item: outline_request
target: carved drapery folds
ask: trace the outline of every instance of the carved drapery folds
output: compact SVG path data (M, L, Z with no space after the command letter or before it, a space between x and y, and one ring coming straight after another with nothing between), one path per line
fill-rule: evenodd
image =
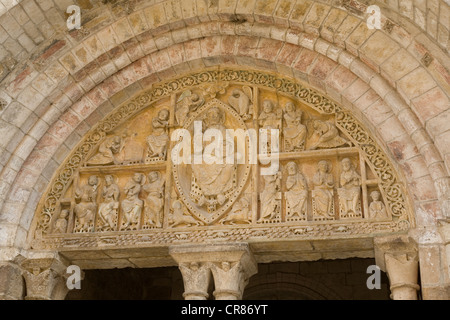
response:
M351 114L327 98L296 82L260 72L233 70L212 70L187 76L153 87L115 110L95 127L66 161L41 201L35 222L35 248L58 248L70 243L88 247L98 245L107 234L109 243L154 243L168 245L181 241L208 242L212 240L243 241L263 235L269 239L308 239L325 236L338 237L406 231L414 223L408 213L408 205L404 190L388 159L377 144ZM196 157L204 155L207 149L210 162L196 162ZM216 140L211 133L221 133L224 140Z
M185 291L183 295L186 300L206 300L210 295L208 291L214 280L214 290L213 294L216 300L241 300L245 287L248 283L250 277L257 273L257 266L256 261L248 248L248 244L240 243L232 244L202 245L188 245L174 246L169 248L169 253L179 265L183 278Z

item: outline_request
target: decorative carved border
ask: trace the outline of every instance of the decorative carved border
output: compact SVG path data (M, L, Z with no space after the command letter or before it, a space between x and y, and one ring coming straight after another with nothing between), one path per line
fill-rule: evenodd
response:
M334 102L320 94L316 91L290 79L280 78L274 74L257 71L247 71L229 69L221 70L214 69L181 77L155 86L115 110L90 131L84 139L76 148L64 163L43 197L36 213L36 228L35 237L42 240L34 241L35 245L48 247L44 244L38 242L58 243L59 246L65 246L64 239L48 235L50 224L55 213L59 202L73 179L74 175L90 153L106 135L112 131L125 121L158 100L194 87L215 83L230 82L261 86L266 89L272 89L292 98L297 99L309 106L321 114L335 114L339 128L363 151L363 155L380 180L380 185L388 200L387 204L398 221L386 223L368 222L346 223L343 227L352 229L354 234L369 234L373 232L395 232L407 230L414 222L412 215L408 212L404 189L400 182L390 161L378 145L363 128L361 124L348 112ZM252 228L222 231L229 240L244 240L254 237L254 234L263 230L266 238L284 237L288 235L298 237L295 232L299 227L292 227L285 225L281 227L271 227L266 229ZM123 237L127 237L143 239L147 237L156 243L166 243L177 241L177 231L165 231L139 235L115 235L113 243L118 244ZM207 242L212 239L209 234L220 231L208 230L189 232L188 240L196 242L203 236ZM325 232L327 228L335 228L338 224L331 226L308 224L304 227L319 232ZM103 238L94 234L84 240L95 246L96 241ZM67 235L63 238L71 239L74 235Z

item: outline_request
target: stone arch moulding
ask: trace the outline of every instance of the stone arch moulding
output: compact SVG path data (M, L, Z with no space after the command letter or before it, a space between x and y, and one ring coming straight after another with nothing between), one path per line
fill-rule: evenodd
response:
M70 252L95 250L100 248L165 248L176 243L248 242L264 251L275 243L293 244L332 240L339 247L355 251L349 255L371 256L372 237L390 234L406 234L415 224L412 207L403 179L396 171L391 160L364 126L354 118L350 111L300 82L262 71L215 67L176 78L153 86L115 109L88 132L57 171L38 206L29 235L33 250L58 250L71 257ZM245 148L246 162L240 166L211 167L212 172L220 171L215 179L224 182L207 191L213 184L192 166L175 166L171 160L171 151L177 143L168 141L174 130L184 128L192 132L194 121L203 121L205 127L243 129L280 128L279 172L266 178L260 175L263 156L254 164L249 164L249 149ZM322 173L329 181L326 187L319 173L319 162L328 163ZM348 179L356 178L353 187L346 188L343 176L347 172ZM265 110L266 101L273 101L271 110ZM305 135L292 134L292 125ZM216 115L221 115L217 123L211 122ZM311 244L303 250L315 250ZM348 161L348 171L342 164ZM379 197L370 197L378 191Z

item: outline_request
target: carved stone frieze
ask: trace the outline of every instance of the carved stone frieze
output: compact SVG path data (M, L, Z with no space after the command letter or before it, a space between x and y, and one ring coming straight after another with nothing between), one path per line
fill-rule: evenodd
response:
M116 109L91 130L62 166L41 201L35 219L35 248L82 247L143 244L166 245L185 242L240 241L255 239L303 239L349 237L407 231L414 222L408 212L408 204L403 187L387 156L360 123L342 107L315 91L291 80L256 71L215 69L186 76L155 86Z

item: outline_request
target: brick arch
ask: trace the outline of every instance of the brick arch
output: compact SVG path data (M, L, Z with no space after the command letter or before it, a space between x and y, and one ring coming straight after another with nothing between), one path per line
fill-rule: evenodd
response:
M198 24L192 23L185 28L176 29L182 19L167 21L158 26L156 36L144 29L137 35L118 35L114 28L127 21L120 20L86 39L41 72L31 68L12 81L9 88L18 101L37 112L40 116L22 127L25 132L10 131L9 143L6 147L10 156L9 161L2 171L1 198L6 199L1 212L6 243L22 243L44 185L50 178L48 172L59 164L52 156L61 161L78 138L110 109L106 100L120 100L120 94L171 76L197 67L227 63L267 69L303 79L346 106L364 118L363 103L370 104L372 115L380 118L367 121L374 133L378 129L380 138L403 168L407 177L412 177L411 189L422 226L432 224L440 216L438 198L443 199L448 185L448 173L442 160L445 144L437 151L431 138L418 117L418 108L411 104L419 92L414 91L419 85L406 86L411 96L403 92L389 69L379 71L374 61L378 43L386 38L382 31L374 32L368 40L360 44L365 50L351 45L350 40L332 44L317 34L318 27L303 22L295 28L287 29L285 24L295 27L295 21L262 13L257 15L257 24L227 22L231 16L226 12L217 15L208 13L208 21ZM423 99L429 94L437 95L442 107L448 100L427 70L419 65L410 74L423 74L428 91L417 97ZM103 45L93 57L90 53L83 59L89 45L96 42ZM383 122L386 128L396 128L395 137L382 137L389 132L380 126ZM118 43L103 44L108 34L115 34ZM311 65L293 64L303 57L311 59ZM273 46L280 48L276 55L264 50ZM103 75L95 73L100 63ZM395 59L395 52L383 60ZM403 52L406 57L416 59L412 54ZM352 95L353 90L362 94L357 97ZM431 115L441 114L438 107ZM298 56L290 57L289 52L295 52ZM184 51L184 57L175 54ZM25 212L19 218L16 212ZM228 47L223 43L234 44ZM49 77L51 70L54 78ZM210 49L203 52L203 47Z

